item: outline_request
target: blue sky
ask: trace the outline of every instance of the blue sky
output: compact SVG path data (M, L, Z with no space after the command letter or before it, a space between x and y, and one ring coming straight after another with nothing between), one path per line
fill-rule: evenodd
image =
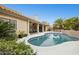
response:
M77 4L8 4L4 5L10 8L19 12L21 12L26 16L39 16L37 17L41 20L39 21L46 21L50 23L51 25L58 17L67 18L74 17L75 16L79 16L79 5Z

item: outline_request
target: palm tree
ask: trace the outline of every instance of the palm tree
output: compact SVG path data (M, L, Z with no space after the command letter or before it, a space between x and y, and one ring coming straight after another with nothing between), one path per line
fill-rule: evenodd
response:
M62 29L63 27L63 20L60 18L59 18L55 21L55 25L57 29Z

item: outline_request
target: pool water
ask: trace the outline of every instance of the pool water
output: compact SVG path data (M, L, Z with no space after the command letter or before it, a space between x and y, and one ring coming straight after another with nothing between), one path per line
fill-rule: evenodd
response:
M56 45L59 44L70 41L78 41L79 39L79 38L74 37L66 35L67 34L55 33L48 33L42 36L34 37L29 39L28 42L33 45L38 46L43 46L43 47Z

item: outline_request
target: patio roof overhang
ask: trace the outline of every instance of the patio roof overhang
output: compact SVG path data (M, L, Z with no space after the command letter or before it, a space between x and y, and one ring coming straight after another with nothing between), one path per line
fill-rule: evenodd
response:
M24 15L13 10L2 5L0 5L0 13L4 15L12 17L17 18L28 21L29 20L31 22L43 25L49 25L49 24L42 22L39 21L26 16L24 16Z

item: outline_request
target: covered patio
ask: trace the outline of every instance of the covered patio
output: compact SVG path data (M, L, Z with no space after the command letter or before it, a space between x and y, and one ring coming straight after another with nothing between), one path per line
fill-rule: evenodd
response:
M28 34L39 33L40 32L44 32L48 31L48 24L44 24L36 21L28 21Z

